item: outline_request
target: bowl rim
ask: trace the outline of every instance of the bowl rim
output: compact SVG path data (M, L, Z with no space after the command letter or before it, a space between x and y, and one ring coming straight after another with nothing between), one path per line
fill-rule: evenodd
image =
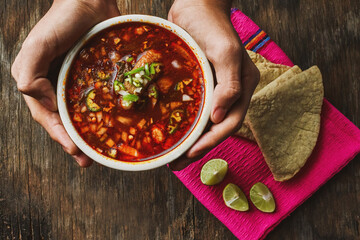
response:
M99 23L90 29L68 52L64 60L59 73L57 85L57 101L59 114L65 129L68 134L77 147L88 156L95 161L103 165L114 169L128 171L140 171L152 169L165 165L176 159L186 152L196 141L201 135L209 121L211 109L213 92L214 87L212 70L208 61L204 53L195 41L185 30L173 23L162 18L154 16L137 14L124 15L111 18ZM112 26L126 22L140 22L153 24L165 28L178 36L188 45L195 55L202 69L204 82L204 99L202 105L202 109L197 121L190 131L184 139L173 149L155 158L149 160L132 162L116 160L99 153L88 145L85 141L79 134L73 125L67 110L65 95L65 89L68 72L74 59L80 50L87 42L91 38L99 32Z

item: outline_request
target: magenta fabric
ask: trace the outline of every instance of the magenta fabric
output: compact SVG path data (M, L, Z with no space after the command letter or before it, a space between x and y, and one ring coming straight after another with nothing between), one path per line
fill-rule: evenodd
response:
M230 137L215 148L200 160L190 165L182 171L175 171L174 173L200 202L226 226L238 239L262 239L277 225L341 169L360 152L360 130L328 102L324 100L321 116L321 128L317 144L311 156L306 164L294 178L286 182L276 182L266 164L261 152L256 143L234 136ZM222 198L222 191L229 182L236 184L242 189L249 200L249 191L252 185L260 181L267 185L274 195L277 207L274 213L263 213L258 210L250 202L250 210L246 212L239 212L226 207ZM214 186L206 186L201 183L199 175L203 164L214 158L223 158L229 163L229 172L221 184ZM243 42L256 32L260 28L241 12L237 10L232 12L232 22ZM293 65L290 60L274 42L269 41L257 51L272 62Z

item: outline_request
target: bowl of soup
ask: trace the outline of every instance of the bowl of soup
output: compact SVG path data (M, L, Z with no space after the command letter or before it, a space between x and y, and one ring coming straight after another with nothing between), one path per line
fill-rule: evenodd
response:
M57 87L57 98L60 117L68 134L76 145L87 155L98 163L115 169L133 171L152 169L166 164L176 159L187 151L201 135L209 119L213 89L213 78L210 66L203 52L189 34L175 24L158 17L143 15L124 15L107 20L96 25L69 51L60 70Z

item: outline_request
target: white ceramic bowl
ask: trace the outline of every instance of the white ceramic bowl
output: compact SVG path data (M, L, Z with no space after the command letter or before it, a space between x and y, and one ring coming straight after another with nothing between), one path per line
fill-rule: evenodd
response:
M100 23L95 26L79 40L77 44L69 51L64 61L59 74L57 86L57 97L59 113L64 126L67 132L75 144L88 156L97 162L108 167L121 170L134 171L147 170L162 166L174 160L186 152L195 142L200 136L204 130L209 119L213 92L213 75L208 61L205 55L197 44L188 33L178 26L168 21L158 17L143 15L124 15L109 19ZM181 38L192 49L200 64L203 72L204 82L204 98L197 118L188 132L175 146L159 154L149 158L148 160L134 162L120 161L105 156L92 149L81 137L73 125L67 109L65 95L65 89L68 71L74 59L77 55L79 51L90 38L98 32L107 28L125 22L142 22L154 24L169 30Z

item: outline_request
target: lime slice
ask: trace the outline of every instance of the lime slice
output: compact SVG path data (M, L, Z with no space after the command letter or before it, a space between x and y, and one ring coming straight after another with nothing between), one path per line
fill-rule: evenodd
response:
M224 188L223 193L223 198L226 205L227 206L232 209L240 211L248 211L249 209L249 205L245 195L242 191L237 185L230 183Z
M274 212L275 208L275 203L273 195L267 187L267 186L260 182L254 184L250 190L250 198L253 203L260 211L269 213Z
M222 159L212 159L203 165L200 176L201 180L202 183L206 185L214 185L220 183L224 178L226 174L228 169L228 165L226 161Z

